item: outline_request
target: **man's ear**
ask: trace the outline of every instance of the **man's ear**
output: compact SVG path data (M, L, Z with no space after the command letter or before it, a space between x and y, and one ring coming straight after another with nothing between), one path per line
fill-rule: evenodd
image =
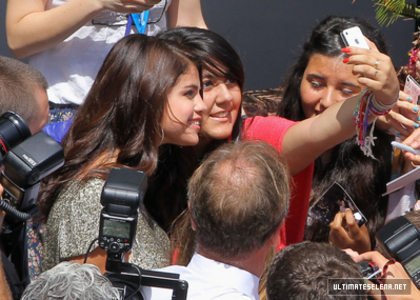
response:
M191 210L191 203L189 199L188 204L188 209L190 217L191 226L194 231L196 231L196 225L194 220L193 217Z
M284 222L283 220L279 225L276 230L270 238L268 242L273 246L275 247L279 244L280 240L280 233L282 226L283 228Z

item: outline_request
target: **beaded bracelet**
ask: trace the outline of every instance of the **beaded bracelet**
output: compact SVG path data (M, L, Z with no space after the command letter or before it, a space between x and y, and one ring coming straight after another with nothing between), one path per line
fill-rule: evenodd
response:
M367 88L365 88L360 94L359 101L353 114L357 131L357 140L358 144L365 155L374 158L372 150L372 146L374 146L374 140L377 139L373 136L373 132L376 120L377 117L389 113L389 112L398 100L399 96L395 102L391 104L387 105L381 103L377 101L373 91ZM368 120L369 114L373 114L375 117L368 134L368 129L369 125Z
M389 112L399 99L400 95L398 93L398 96L396 100L392 103L388 105L383 104L378 101L377 100L373 92L372 91L370 97L369 101L371 106L371 113L377 116L385 115Z

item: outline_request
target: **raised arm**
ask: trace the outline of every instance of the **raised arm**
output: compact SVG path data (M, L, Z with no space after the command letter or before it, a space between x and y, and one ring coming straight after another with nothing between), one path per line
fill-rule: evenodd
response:
M208 28L204 20L201 8L201 4L200 0L172 0L171 4L168 10L168 24L170 28L185 26L205 28Z
M14 56L18 58L23 58L50 48L56 45L64 40L94 17L104 10L110 10L123 13L134 13L141 12L150 8L160 0L71 0L61 5L51 9L46 9L47 0L8 0L6 15L6 32L8 44Z
M3 269L3 265L1 259L0 260L0 299L8 300L12 300L12 297L5 274Z
M290 128L285 135L282 148L282 151L287 161L292 174L296 173L303 169L315 159L327 150L353 136L356 132L353 115L360 96L355 96L344 101L338 102L316 117L304 120ZM354 64L353 72L356 74L364 74L357 79L361 84L365 85L372 90L379 102L385 105L389 105L397 101L399 93L399 85L393 64L389 57L377 51L375 46L371 43L371 48L376 50L369 50L352 47L346 48L350 57L342 62ZM373 121L372 115L368 121Z

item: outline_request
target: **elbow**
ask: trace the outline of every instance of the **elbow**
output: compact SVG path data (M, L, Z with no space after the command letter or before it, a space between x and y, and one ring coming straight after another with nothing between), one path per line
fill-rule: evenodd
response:
M10 49L12 54L14 58L19 59L23 59L27 57L27 55L26 55L22 52Z
M7 40L8 46L13 56L18 59L23 59L30 55L26 52L24 48L14 43L9 39Z
M18 59L23 59L33 54L34 54L35 45L27 42L27 39L26 39L15 30L12 30L6 26L6 33L7 43L10 50L13 56Z
M5 31L7 44L13 56L18 59L23 59L32 54L34 48L30 41L32 39L28 36L24 34L26 33L19 28L21 28L17 23L13 23L6 18Z

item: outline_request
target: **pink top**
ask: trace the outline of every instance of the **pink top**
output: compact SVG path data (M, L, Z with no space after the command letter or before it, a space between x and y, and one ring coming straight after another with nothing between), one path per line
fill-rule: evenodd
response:
M309 200L311 188L314 166L313 162L303 170L292 177L291 190L291 196L288 216L280 233L280 243L277 250L291 244L302 242L309 205ZM262 117L259 116L252 118L245 119L243 139L255 139L262 140L269 143L281 153L282 151L282 144L285 133L297 122L278 117Z

